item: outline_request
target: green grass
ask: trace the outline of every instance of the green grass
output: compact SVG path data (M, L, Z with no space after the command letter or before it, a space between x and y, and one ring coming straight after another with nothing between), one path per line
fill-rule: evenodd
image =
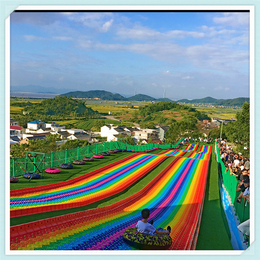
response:
M230 236L227 221L223 209L219 191L218 182L218 167L214 152L214 146L212 146L212 154L208 176L205 197L200 229L198 237L196 250L233 250L230 241Z

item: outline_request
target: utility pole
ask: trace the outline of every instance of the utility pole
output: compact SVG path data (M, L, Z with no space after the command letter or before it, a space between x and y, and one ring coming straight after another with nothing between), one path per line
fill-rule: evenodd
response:
M222 135L223 123L223 119L222 121L221 129L220 136L220 140L222 140Z

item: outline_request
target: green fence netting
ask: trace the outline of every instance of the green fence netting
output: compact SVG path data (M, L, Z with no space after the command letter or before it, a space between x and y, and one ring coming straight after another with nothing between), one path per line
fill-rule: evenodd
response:
M28 157L20 158L11 158L10 163L10 176L20 176L27 172L35 172L36 168L35 164L36 165L40 165L38 168L38 172L44 172L45 169L51 167L57 167L63 163L71 163L75 160L81 160L85 157L91 157L95 154L99 154L102 152L107 152L110 150L120 149L124 149L136 151L145 151L155 147L157 148L164 149L175 148L184 139L182 138L175 144L160 144L152 143L144 145L130 145L126 143L122 142L110 142L98 143L90 145L84 147L80 147L73 149L69 149L61 151L46 153L44 161L40 163L40 158L34 157L34 164Z
M215 148L216 158L219 165L219 170L222 177L223 183L224 186L227 192L230 199L231 204L234 206L237 216L240 222L241 223L250 218L250 204L246 199L242 199L240 204L236 202L236 200L240 192L236 192L236 190L238 183L236 176L232 175L230 175L230 170L226 171L226 167L221 159L220 155L219 148L216 141L215 146Z

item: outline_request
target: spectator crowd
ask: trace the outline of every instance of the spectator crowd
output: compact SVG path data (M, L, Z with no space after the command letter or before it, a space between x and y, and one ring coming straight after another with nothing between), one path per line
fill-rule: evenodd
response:
M225 165L226 167L225 174L227 174L229 169L230 175L235 175L238 182L238 184L236 190L237 194L238 192L238 197L236 198L236 202L240 204L241 203L241 199L244 198L245 199L245 203L250 202L250 159L242 155L242 153L235 153L230 145L224 140L218 140L221 159ZM239 225L238 229L242 231L246 237L244 243L248 243L249 235L249 223L250 219ZM248 231L244 232L244 230L245 229ZM243 227L246 226L246 228Z

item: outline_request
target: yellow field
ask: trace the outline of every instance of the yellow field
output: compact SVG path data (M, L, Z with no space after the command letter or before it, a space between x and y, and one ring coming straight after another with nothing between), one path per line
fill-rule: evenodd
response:
M135 110L132 108L121 105L102 105L102 103L100 104L86 104L86 106L90 107L94 110L99 112L100 113L107 113L112 112L112 114L117 114L126 113L130 113L128 112Z
M62 126L66 124L72 124L78 122L78 120L66 120L64 121L55 121L55 123L58 123Z
M223 108L199 107L193 107L197 110L206 113L210 118L214 117L222 119L231 119L231 118L235 119L236 117L236 113L240 111L241 111L241 109Z
M21 112L21 111L25 108L21 107L10 106L10 113L12 114L16 114Z

